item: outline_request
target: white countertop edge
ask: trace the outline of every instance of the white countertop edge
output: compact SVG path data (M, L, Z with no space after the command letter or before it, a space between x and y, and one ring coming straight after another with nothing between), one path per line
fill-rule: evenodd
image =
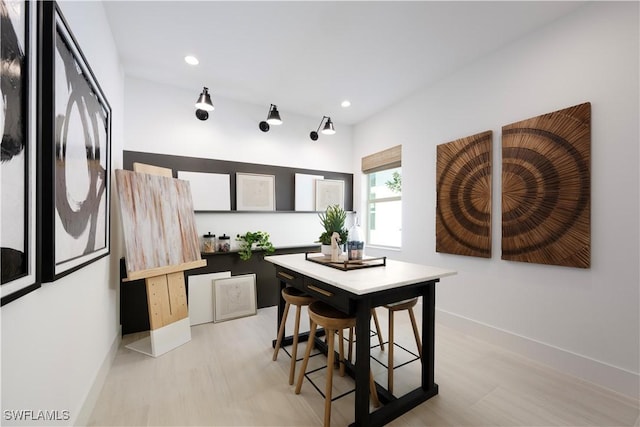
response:
M362 295L401 287L412 284L439 279L457 274L456 271L426 265L387 259L386 267L373 267L356 270L344 271L305 260L304 254L289 254L287 255L276 255L264 257L266 261L294 271L317 280L342 289L357 295Z

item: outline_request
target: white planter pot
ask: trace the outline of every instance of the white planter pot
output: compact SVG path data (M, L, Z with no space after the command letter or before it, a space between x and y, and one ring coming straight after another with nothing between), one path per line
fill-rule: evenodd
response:
M331 245L326 245L322 244L321 247L321 253L326 257L331 257Z
M331 256L331 245L326 245L322 244L321 247L321 253L326 257L330 258ZM341 256L345 256L345 248L344 250L345 245L339 245L340 253Z

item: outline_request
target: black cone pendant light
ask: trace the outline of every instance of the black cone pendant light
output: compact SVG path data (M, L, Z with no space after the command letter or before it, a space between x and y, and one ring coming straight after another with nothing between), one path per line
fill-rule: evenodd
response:
M209 116L209 111L213 111L214 107L209 93L209 89L207 87L203 87L203 91L199 96L197 100L195 105L196 109L196 117L201 120L207 120Z
M335 134L335 129L330 117L324 115L316 131L310 132L310 136L311 140L316 141L318 138L318 133L324 121L325 124L321 132L323 134L327 135L331 135ZM326 118L326 123L325 121Z
M260 121L259 126L260 130L264 132L268 132L270 128L270 125L281 125L282 121L276 105L271 104L266 121Z

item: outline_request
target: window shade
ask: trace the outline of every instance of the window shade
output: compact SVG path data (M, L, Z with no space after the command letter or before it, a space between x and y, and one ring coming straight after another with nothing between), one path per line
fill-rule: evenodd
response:
M402 145L398 145L388 149L366 156L362 158L362 173L371 173L387 169L395 168L401 166L401 151Z

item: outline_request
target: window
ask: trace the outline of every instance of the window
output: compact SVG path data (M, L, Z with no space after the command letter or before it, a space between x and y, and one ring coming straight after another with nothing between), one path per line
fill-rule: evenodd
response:
M402 207L401 198L402 192L401 149L401 145L366 157L362 159L362 169L367 179L367 217L366 221L367 235L367 243L374 246L401 247L402 238Z
M401 225L402 214L401 191L401 168L395 168L368 174L368 191L367 210L368 214L367 229L367 242L372 245L399 247L401 246Z

